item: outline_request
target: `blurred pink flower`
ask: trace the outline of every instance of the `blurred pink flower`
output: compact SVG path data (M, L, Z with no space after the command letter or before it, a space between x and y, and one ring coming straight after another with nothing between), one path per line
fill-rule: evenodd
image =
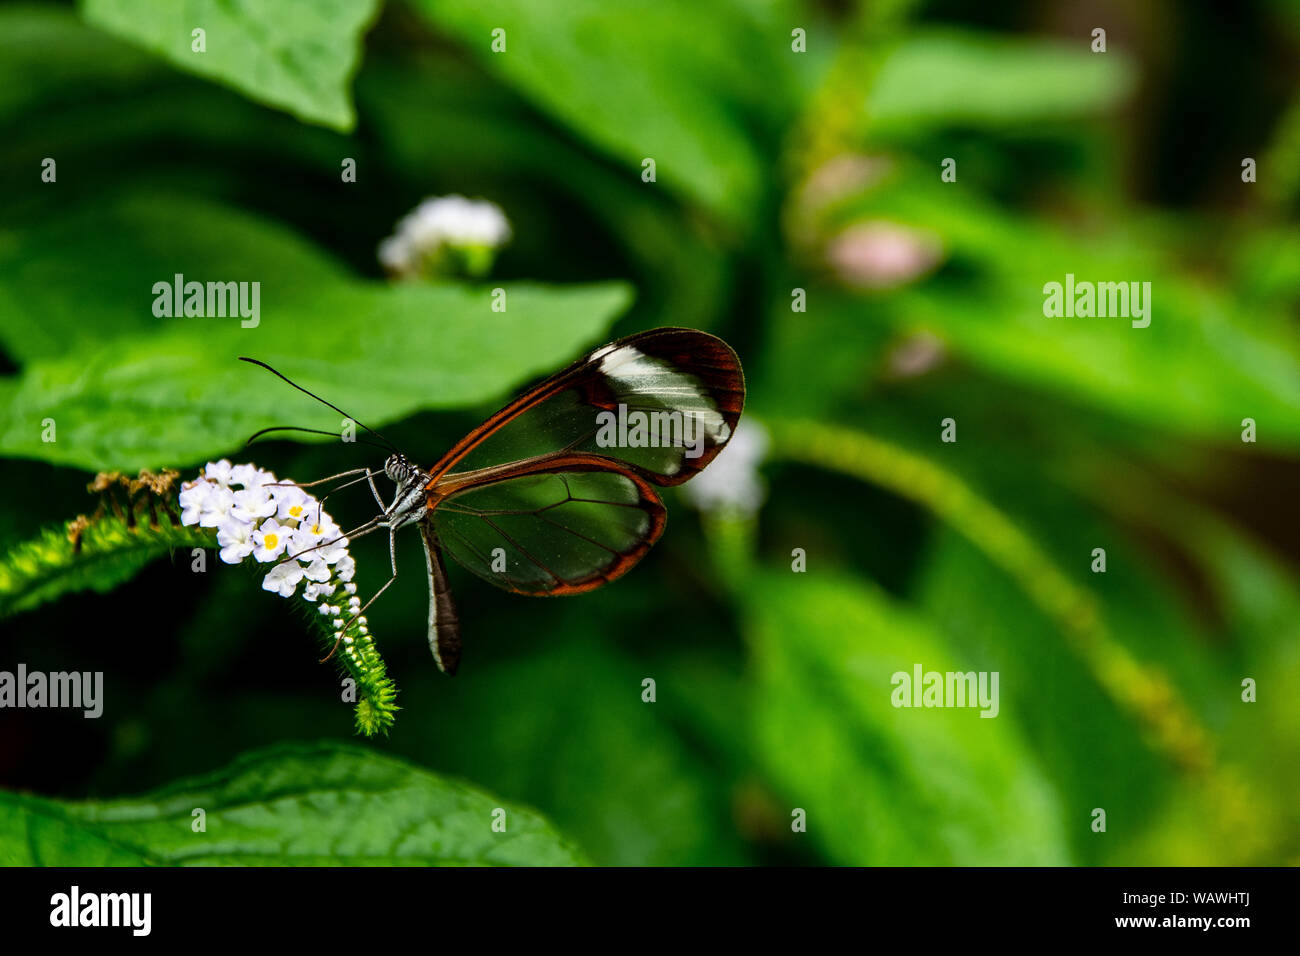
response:
M830 242L827 249L827 260L840 279L850 285L865 288L886 288L905 284L931 271L943 258L943 245L938 236L932 233L884 221L858 223L847 228Z

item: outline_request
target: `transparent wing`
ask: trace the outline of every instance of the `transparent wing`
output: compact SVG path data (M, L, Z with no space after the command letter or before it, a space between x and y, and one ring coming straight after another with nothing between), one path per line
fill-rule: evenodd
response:
M640 475L594 456L570 455L561 457L547 456L520 465L520 471L464 487L441 500L433 510L432 523L438 542L462 565L494 585L514 592L535 595L578 594L617 578L634 566L661 534L666 522L665 510L653 487Z
M634 335L602 347L528 391L471 433L429 470L435 484L445 478L548 455L580 453L603 456L657 485L677 485L704 468L729 440L744 406L744 380L737 356L724 341L701 331L669 328Z

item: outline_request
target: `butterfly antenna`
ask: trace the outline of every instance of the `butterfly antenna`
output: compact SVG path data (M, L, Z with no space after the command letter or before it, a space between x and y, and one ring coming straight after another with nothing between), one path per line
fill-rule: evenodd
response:
M268 433L284 431L296 431L329 436L338 438L339 434L335 432L298 426L275 426L262 429L252 435L246 440L245 445L251 444L258 438ZM357 438L357 442L385 450L388 446L363 438Z
M264 362L252 358L240 356L239 360L262 367L277 376L291 386L355 422L368 432L376 436L392 451L396 453L399 449L380 433L361 422L342 410L337 406L294 382L286 376Z

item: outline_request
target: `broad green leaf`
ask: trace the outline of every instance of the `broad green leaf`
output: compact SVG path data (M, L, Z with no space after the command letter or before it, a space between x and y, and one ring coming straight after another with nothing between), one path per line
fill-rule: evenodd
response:
M135 198L112 202L104 211L7 235L0 261L0 331L7 346L27 360L0 425L0 453L95 469L173 466L237 448L249 434L268 425L293 424L339 430L342 418L237 357L245 354L268 362L374 428L419 409L467 406L500 397L514 385L562 366L599 338L630 299L626 287L616 282L566 288L504 282L506 309L495 312L493 288L447 284L389 283L358 279L301 240L255 217L199 201ZM153 314L154 283L172 281L177 272L194 281L260 282L260 320L256 328L242 328L240 317L160 318ZM56 421L57 441L42 441L42 421ZM443 449L418 449L420 458L435 456Z
M221 771L177 782L136 798L71 802L0 791L0 866L263 865L573 865L585 862L580 852L534 811L508 804L463 783L444 778L408 763L351 746L326 743L314 745L283 745L243 756ZM493 831L494 811L504 809L505 832ZM196 809L205 811L205 832L195 832Z
M287 111L304 120L348 131L356 123L348 87L361 59L362 36L376 17L379 0L276 0L272 2L201 0L81 0L82 15L90 23L156 53L183 70L229 85L255 100ZM195 30L204 30L202 53L195 49Z
M971 671L924 622L866 586L831 576L767 573L749 586L749 631L758 688L755 703L757 742L774 784L794 806L807 812L808 837L836 862L863 865L1052 865L1069 862L1057 797L1021 740L1018 715L1005 686L1031 677L1003 670L1000 675L1000 711L995 718L982 718L978 708L894 708L891 676L920 664L925 671Z
M1061 120L1084 114L1100 113L1119 104L1135 86L1136 76L1132 63L1122 52L1111 50L1103 55L1091 53L1089 36L1081 36L1073 43L939 31L915 34L904 39L884 61L869 96L866 115L873 131L947 124L1006 124Z
M203 199L147 195L143 193L109 198L101 205L74 205L61 215L6 225L0 233L0 336L7 351L19 362L65 354L133 333L168 334L186 320L159 318L153 312L155 282L173 282L177 272L200 281L260 281L265 291L259 304L268 312L276 300L295 302L350 283L345 267L278 223ZM239 326L240 319L189 319L194 331L219 332L220 324ZM263 329L248 329L248 348L254 348Z
M702 4L688 0L636 0L613 4L599 0L569 0L560 4L541 4L527 0L417 0L415 5L436 26L456 36L485 67L500 74L542 108L627 164L629 177L640 177L643 159L655 159L656 181L709 205L733 221L750 221L759 200L767 160L750 133L785 112L792 62L789 21L738 0ZM493 30L504 30L505 52L492 52Z

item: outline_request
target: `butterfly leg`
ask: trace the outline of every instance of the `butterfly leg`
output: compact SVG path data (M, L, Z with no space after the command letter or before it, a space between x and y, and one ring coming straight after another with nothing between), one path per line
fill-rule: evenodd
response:
M319 522L324 502L332 495L362 481L367 481L382 511L384 506L375 486L373 478L374 472L369 469L358 469L357 471L364 472L363 476L338 486L332 489L318 501L317 521ZM358 473L354 471L333 477L341 477Z
M395 534L396 528L388 525L390 546L390 564L393 576L350 618L339 631L344 632L395 582L398 575L395 554ZM339 637L335 642L331 650L321 661L322 663L331 659L337 651L338 647L342 640L341 632Z
M382 521L382 517L371 520L356 528L337 537L297 552L293 554L287 554L278 561L277 565L296 559L311 552L336 543L345 538L353 540L386 526Z
M360 468L350 470L310 482L297 482L287 481L271 483L266 487L290 487L309 488L341 478L349 477L371 471L367 468Z
M386 511L386 507L383 500L378 491L373 478L373 472L367 470L367 479L373 495L381 511Z

